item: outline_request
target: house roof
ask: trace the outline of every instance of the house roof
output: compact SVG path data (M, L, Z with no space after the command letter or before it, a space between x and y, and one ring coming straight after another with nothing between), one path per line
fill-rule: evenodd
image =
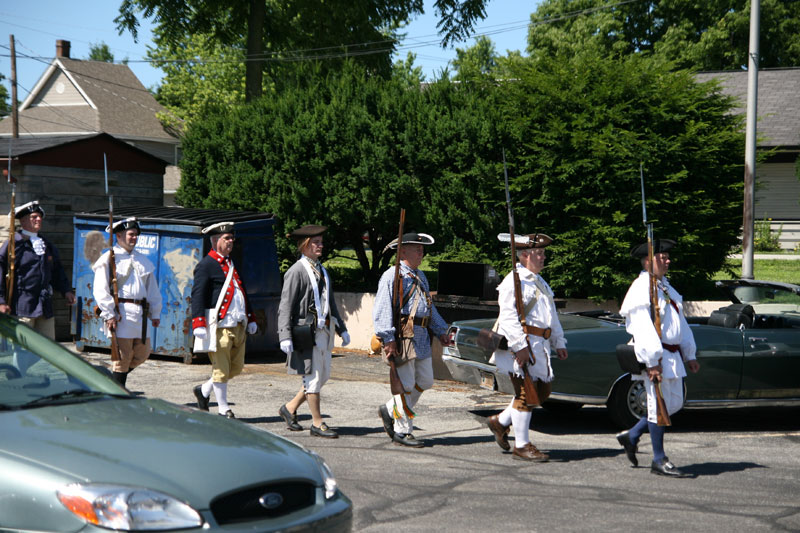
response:
M800 68L785 68L783 69L764 69L759 71L758 80L757 125L758 145L765 147L800 147ZM738 102L737 113L746 113L747 88L748 84L748 71L734 71L700 72L695 75L696 80L702 82L717 79L720 83L723 93L734 97Z
M145 88L127 65L70 59L66 57L56 57L21 106L19 112L20 135L44 135L106 133L122 138L177 143L177 139L165 130L155 114L166 111ZM11 132L11 120L8 116L0 124L0 136Z

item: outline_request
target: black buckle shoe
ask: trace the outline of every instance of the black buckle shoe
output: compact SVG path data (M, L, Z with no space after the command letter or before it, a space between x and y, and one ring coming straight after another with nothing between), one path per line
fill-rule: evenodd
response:
M688 476L685 473L668 460L668 458L664 458L659 462L653 461L651 465L651 473L664 476L681 478Z
M416 439L414 437L412 434L403 434L395 433L392 439L395 443L400 445L417 448L420 448L424 446L424 442Z
M338 438L338 434L334 430L330 429L324 422L318 427L314 426L313 422L310 428L310 434L313 436L317 436L327 438Z
M638 467L638 460L636 456L637 448L635 444L631 442L628 431L624 431L616 435L616 438L620 445L625 449L626 455L628 459L634 467Z
M222 413L219 414L222 416L224 416L229 419L234 419L236 418L232 410L228 409L224 414Z
M209 402L210 398L203 396L202 391L202 386L198 385L193 388L193 392L196 398L197 402L197 407L202 410L207 411L209 410Z
M381 405L379 408L379 415L382 420L383 426L385 431L390 438L394 439L395 434L394 427L394 421L387 408L386 405Z
M297 417L296 413L290 413L285 404L280 407L279 412L279 416L283 419L287 426L289 430L294 431L300 431L304 428L297 422Z

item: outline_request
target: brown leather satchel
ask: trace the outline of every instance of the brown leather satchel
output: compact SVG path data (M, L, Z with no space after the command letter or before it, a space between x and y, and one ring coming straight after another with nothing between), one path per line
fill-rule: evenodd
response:
M490 354L499 349L506 350L508 349L507 339L504 336L497 333L491 329L483 328L478 331L478 335L476 340L476 344Z

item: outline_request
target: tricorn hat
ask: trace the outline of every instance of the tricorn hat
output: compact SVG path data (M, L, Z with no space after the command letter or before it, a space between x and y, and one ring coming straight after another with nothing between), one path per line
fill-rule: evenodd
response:
M545 248L553 242L553 238L543 233L537 233L524 235L515 234L515 242L517 250L518 249ZM511 237L509 233L502 233L497 236L499 241L508 243L511 242Z
M305 225L293 231L286 236L299 241L309 238L321 235L327 230L327 226L317 225Z
M433 237L428 234L411 232L403 234L402 239L402 244L409 244L432 245L435 241ZM396 238L386 246L384 250L395 249L397 248L397 238Z
M653 253L655 254L667 252L677 244L674 240L668 239L653 239ZM641 259L648 256L648 243L645 242L631 248L630 254L632 257Z
M140 230L140 227L136 218L137 217L130 217L123 220L118 221L113 223L113 232L116 233L128 230L129 229L135 229ZM107 226L105 230L106 232L110 232L112 229L111 227Z
M29 215L35 212L39 212L44 218L45 214L44 210L41 206L38 201L34 200L16 208L15 209L15 218L20 219L25 216Z
M234 232L234 222L228 221L224 221L226 222L221 222L210 225L202 229L201 232L202 233L210 236Z

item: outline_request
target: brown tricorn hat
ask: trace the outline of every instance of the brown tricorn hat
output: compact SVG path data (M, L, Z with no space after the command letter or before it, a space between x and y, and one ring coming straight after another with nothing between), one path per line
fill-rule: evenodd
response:
M302 227L295 230L288 234L287 233L287 238L291 238L296 240L301 241L305 239L321 235L327 230L327 226L317 225L306 225Z

